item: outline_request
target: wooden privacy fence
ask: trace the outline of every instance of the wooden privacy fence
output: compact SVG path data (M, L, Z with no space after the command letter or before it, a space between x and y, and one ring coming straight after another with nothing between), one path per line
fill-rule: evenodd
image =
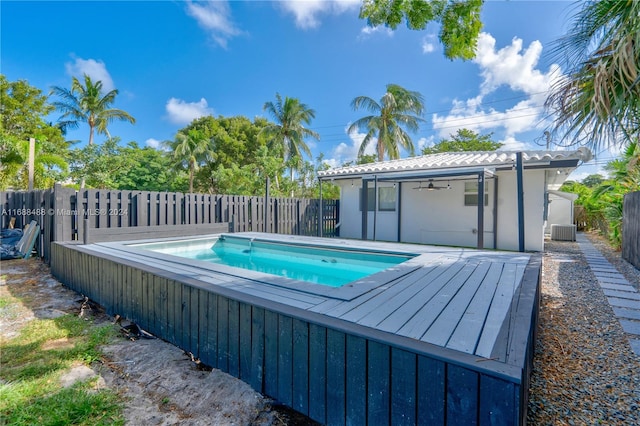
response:
M229 223L232 231L237 232L249 231L312 236L337 236L338 200L322 200L322 216L320 210L320 200L208 194L191 194L160 192L87 189L78 191L57 185L52 190L0 192L1 228L8 228L11 218L15 218L15 228L21 228L32 220L37 220L42 230L39 240L36 245L39 255L49 262L51 241L85 241L85 230L136 227L158 227L158 231L178 229L182 226Z
M622 242L622 257L640 270L640 191L629 193L624 196L623 213Z

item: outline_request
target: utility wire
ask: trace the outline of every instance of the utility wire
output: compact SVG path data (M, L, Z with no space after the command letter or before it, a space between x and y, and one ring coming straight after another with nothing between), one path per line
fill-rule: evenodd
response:
M483 106L499 103L511 100L527 98L537 95L542 94L549 93L549 91L544 91L542 92L538 92L526 95L522 95L485 102L477 104L478 107ZM338 124L334 125L330 125L314 127L310 127L310 129L314 130L331 128L344 127L346 126L343 124ZM447 109L432 111L426 111L424 114L425 116L434 114L450 112L451 108ZM540 108L543 106L531 106L533 107L519 108L511 110L512 111L528 110L529 109ZM491 114L498 114L503 113L498 111L493 111L486 114L479 114L476 116L485 116ZM467 118L476 117L472 115Z

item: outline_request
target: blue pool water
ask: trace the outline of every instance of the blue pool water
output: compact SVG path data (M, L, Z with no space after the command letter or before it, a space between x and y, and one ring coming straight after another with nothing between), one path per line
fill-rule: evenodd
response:
M197 244L190 242L157 243L138 245L138 247L167 254L261 272L293 279L334 287L340 287L347 283L357 280L399 264L414 257L414 255L362 251L337 248L302 245L234 237L226 235L212 241L203 241Z

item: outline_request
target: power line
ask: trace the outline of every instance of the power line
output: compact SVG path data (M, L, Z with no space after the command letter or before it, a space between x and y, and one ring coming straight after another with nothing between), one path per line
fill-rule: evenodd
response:
M549 91L545 91L524 95L514 96L512 97L499 99L492 101L478 103L477 106L484 106L503 102L511 100L527 98L537 95L542 94L549 93ZM345 127L345 124L337 124L335 125L330 125L314 127L310 127L311 130L325 129L330 128ZM451 108L446 109L431 111L425 111L424 115L430 115L434 114L450 112ZM510 111L517 111L538 108L542 106L531 106L533 107L519 108ZM487 114L496 114L503 113L498 111L494 111ZM478 115L476 116L483 116L488 115L486 114ZM469 116L470 118L475 116Z
M479 121L474 121L473 123L469 123L470 125L474 125L490 123L495 123L507 121L516 119L529 117L539 115L536 113L534 114L528 114L516 116L506 117L493 119L489 120ZM346 134L330 134L326 137L320 140L320 142L333 142L343 140L345 136L349 136ZM450 120L447 121L448 123L472 120L475 117L486 117L486 115L479 115L475 116L471 116L463 118ZM456 128L460 126L456 125L442 126L435 127L432 125L426 129L427 131L432 130L438 130L452 128Z

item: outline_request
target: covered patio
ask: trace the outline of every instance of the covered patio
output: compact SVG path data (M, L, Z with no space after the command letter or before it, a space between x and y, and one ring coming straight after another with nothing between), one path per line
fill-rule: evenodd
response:
M320 182L331 182L341 187L340 236L359 239L404 242L523 251L542 251L548 204L548 191L558 189L570 173L582 163L591 160L591 152L584 147L574 151L472 152L445 153L338 168L318 173Z

